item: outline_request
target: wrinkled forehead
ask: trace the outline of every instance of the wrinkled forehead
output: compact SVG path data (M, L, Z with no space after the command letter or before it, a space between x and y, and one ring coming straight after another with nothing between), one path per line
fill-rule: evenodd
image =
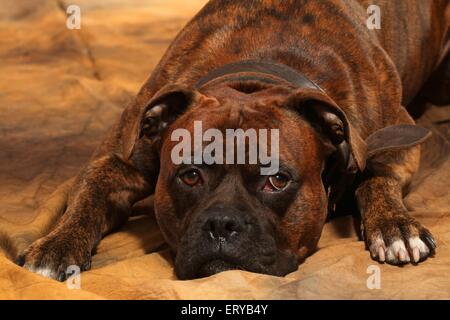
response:
M311 126L294 111L283 107L278 101L270 101L256 98L254 99L219 99L217 105L207 108L196 106L189 110L170 125L163 138L161 154L165 159L171 156L173 148L177 146L188 132L190 136L191 150L195 149L200 143L203 149L218 137L222 139L223 144L227 144L227 139L237 137L244 137L245 149L247 155L253 143L270 155L275 156L270 152L275 149L279 156L279 160L282 164L293 167L306 167L315 165L313 160L319 158L316 156L319 151L317 136ZM171 165L170 161L165 160L164 164ZM227 150L224 146L224 155L226 156Z

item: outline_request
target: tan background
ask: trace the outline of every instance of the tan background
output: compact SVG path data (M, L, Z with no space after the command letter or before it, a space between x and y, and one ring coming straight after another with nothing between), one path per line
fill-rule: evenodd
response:
M86 161L108 128L150 73L174 36L205 2L198 0L126 0L79 0L70 2L81 6L82 30L68 30L65 26L64 1L34 0L0 0L0 216L15 224L25 224L33 220L35 211L58 185L75 174ZM437 256L418 266L395 267L377 264L371 260L362 242L357 241L348 219L339 220L327 225L320 243L320 250L296 271L284 278L279 278L239 271L228 271L209 278L192 281L175 280L167 251L163 249L163 241L151 217L134 218L125 228L102 241L93 260L93 270L82 274L82 290L68 290L64 284L27 272L0 255L0 298L139 298L160 299L183 298L266 298L280 299L319 298L450 298L450 190L449 132L447 124L437 125L433 122L450 119L450 108L433 108L419 121L434 130L434 140L429 142L425 152L424 171L406 202L416 215L436 236L438 243ZM366 285L368 265L380 266L381 272L381 290L369 290ZM8 238L12 235L11 228L3 231Z

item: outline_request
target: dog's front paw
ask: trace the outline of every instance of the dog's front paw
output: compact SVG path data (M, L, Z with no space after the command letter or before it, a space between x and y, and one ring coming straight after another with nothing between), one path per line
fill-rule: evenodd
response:
M91 251L85 249L85 245L81 242L75 239L70 235L49 235L49 236L39 239L30 245L22 255L18 258L17 263L27 269L31 271L59 281L63 281L69 276L68 271L68 267L74 265L78 267L83 271L90 269L91 261Z
M407 214L400 213L392 215L388 217L380 217L373 221L364 221L364 237L368 248L373 259L378 261L396 265L411 263L415 264L424 260L435 253L436 243L433 237L429 231Z

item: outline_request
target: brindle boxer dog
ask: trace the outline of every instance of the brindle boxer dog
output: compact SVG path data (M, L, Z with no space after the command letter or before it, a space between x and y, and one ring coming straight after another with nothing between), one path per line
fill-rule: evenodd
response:
M68 200L67 211L51 233L33 243L18 260L28 269L59 280L64 280L66 267L75 264L85 270L90 267L91 253L103 236L126 221L134 203L154 193L155 212L160 229L175 255L175 271L179 278L186 279L210 275L224 270L239 269L281 276L297 269L298 264L315 250L329 209L333 207L343 190L353 190L361 214L365 241L373 259L396 265L423 261L435 252L436 245L430 232L410 216L401 199L419 165L420 144L428 135L428 131L415 126L405 107L440 65L448 75L449 17L448 1L406 0L348 0L298 1L243 0L213 1L208 3L177 36L133 102L128 105L108 136L97 150L89 163L79 174ZM203 129L250 128L280 129L280 170L272 176L260 176L258 165L174 165L169 154L176 143L169 138L175 128L186 128L192 132L194 120L203 121ZM366 25L367 9L372 3L381 7L381 30L369 30Z

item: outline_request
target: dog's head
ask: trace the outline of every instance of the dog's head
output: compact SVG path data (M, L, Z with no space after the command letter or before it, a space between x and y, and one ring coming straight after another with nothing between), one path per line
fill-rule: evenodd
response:
M274 86L257 83L228 83L220 86L206 86L200 91L177 86L168 86L159 91L142 111L129 143L124 144L125 157L131 156L135 144L151 145L158 150L160 161L159 173L155 194L155 210L158 223L168 243L176 254L175 269L178 278L185 279L207 276L228 269L239 269L275 275L284 275L297 269L298 264L315 249L326 219L328 202L327 191L324 185L324 172L328 159L344 149L357 166L364 166L364 144L349 124L344 114L324 93L281 85ZM241 145L245 147L244 163L238 160L238 146L227 147L227 130L241 129L247 133L251 130L256 133L257 145L252 145L248 134ZM195 150L211 151L213 141L218 143L213 155L223 152L222 164L200 158L195 159ZM258 156L255 162L250 160L252 150L258 154L262 150L277 163L276 169L262 174L262 169L271 165ZM181 152L180 141L190 137L186 144L193 153L181 161L174 161L174 156ZM266 140L261 144L260 130L266 130ZM201 134L198 142L198 124L201 124ZM278 129L278 137L270 133Z

